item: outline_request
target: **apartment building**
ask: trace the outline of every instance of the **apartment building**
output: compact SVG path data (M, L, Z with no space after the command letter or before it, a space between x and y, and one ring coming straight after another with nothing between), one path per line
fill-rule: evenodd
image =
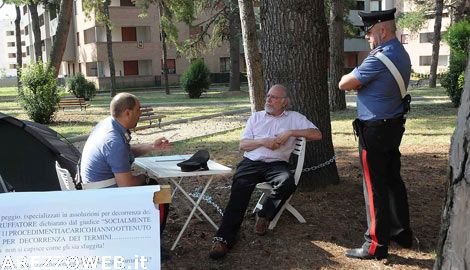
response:
M136 6L129 0L112 0L109 8L111 21L113 25L112 30L113 52L115 67L117 88L161 85L162 55L159 20L159 13L156 6L151 6L146 17L139 17L142 9ZM97 21L93 13L90 18L86 16L82 6L82 0L75 0L74 5L73 16L69 32L66 49L62 60L59 76L70 77L80 72L102 89L110 88L110 72L108 59L105 27ZM57 26L57 11L53 9L48 9L38 6L38 11L40 23L43 54L42 58L48 60ZM228 43L202 56L212 73L217 74L226 74L230 69L230 65ZM177 83L183 71L187 69L191 60L177 53L174 46L168 45L167 65L169 69L169 83ZM25 33L26 45L26 60L34 59L33 34L31 30L31 19L26 6L22 7L23 17L21 26ZM191 28L184 24L178 24L180 38L185 39L198 33L201 28ZM240 61L243 69L244 61Z
M16 58L16 42L15 29L14 22L10 19L1 19L0 22L0 77L9 77L16 76L17 71L16 66L17 61Z

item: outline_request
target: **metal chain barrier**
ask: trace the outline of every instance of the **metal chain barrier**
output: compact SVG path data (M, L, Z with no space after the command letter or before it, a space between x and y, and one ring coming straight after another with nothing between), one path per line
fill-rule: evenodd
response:
M327 161L321 164L313 166L309 168L305 168L301 171L303 172L307 172L314 171L327 166L336 161L336 155L333 155L333 157Z
M202 198L202 200L215 207L218 213L223 216L223 211L221 207L216 204L212 197L208 195L204 195ZM189 193L189 197L190 196L196 199L201 195L201 188L195 188L195 190L194 191Z

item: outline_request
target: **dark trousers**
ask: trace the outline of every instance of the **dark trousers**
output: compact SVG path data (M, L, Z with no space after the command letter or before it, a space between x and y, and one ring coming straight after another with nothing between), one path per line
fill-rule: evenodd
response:
M380 255L387 252L391 235L396 235L402 231L410 229L409 210L406 188L401 177L400 172L401 164L400 159L401 155L399 148L405 128L404 127L405 120L391 123L385 123L377 125L368 125L366 121L362 123L362 138L359 145L360 159L364 175L363 184L368 226L365 236L366 241L363 247L372 255Z
M256 184L263 182L268 182L272 184L274 188L272 193L268 197L261 210L257 215L266 217L268 220L272 220L285 202L292 194L296 188L293 176L289 170L287 162L274 162L268 163L260 161L254 161L244 158L237 166L233 179L230 198L225 210L220 228L216 233L216 237L221 238L230 246L234 244L236 235L239 230L251 196Z

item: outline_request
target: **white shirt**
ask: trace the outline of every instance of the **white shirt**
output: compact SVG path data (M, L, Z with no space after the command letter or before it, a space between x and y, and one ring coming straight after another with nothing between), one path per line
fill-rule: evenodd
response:
M240 138L243 139L275 138L280 133L291 130L300 130L313 128L317 130L317 127L303 115L294 111L285 111L280 115L275 117L263 111L253 113L248 120L244 131ZM274 162L275 161L284 161L288 162L291 154L295 146L295 137L290 137L286 142L286 143L276 150L272 150L263 146L244 153L244 157L254 161Z

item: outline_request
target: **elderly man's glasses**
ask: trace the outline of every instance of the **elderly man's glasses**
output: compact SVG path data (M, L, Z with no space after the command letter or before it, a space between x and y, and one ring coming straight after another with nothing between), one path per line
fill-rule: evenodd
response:
M277 96L268 94L268 95L265 96L266 101L267 99L271 99L278 100L282 98L287 98L283 96Z

